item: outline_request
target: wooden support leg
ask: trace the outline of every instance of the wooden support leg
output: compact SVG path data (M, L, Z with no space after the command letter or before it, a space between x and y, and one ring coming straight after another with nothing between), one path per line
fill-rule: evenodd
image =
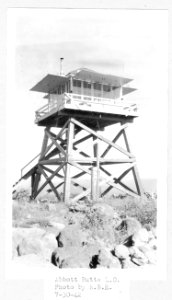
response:
M71 165L69 163L70 156L72 155L73 146L74 132L74 122L73 124L70 120L68 127L67 136L67 145L66 154L67 160L66 158L65 175L64 193L64 200L66 203L70 201L70 197L71 183Z
M44 155L46 152L46 150L48 142L47 127L44 131L44 139L43 139L41 152L39 160L41 160L44 156Z
M137 192L139 196L143 196L144 193L141 182L138 170L136 165L134 165L132 169L134 180L136 186ZM123 128L123 132L124 140L126 145L127 151L131 152L127 137L126 131L126 127L124 130Z
M91 197L92 201L95 201L93 202L97 201L97 197L98 199L97 194L97 166L95 167L94 165L91 170Z
M46 184L48 182L51 188L58 199L60 201L61 200L60 196L58 192L55 188L54 185L51 180L52 179L54 175L50 175L52 176L49 178L43 169L42 166L39 165L39 169L41 173L42 173L46 180Z
M94 157L96 158L96 162L94 166L93 164L91 175L91 196L93 201L98 201L99 197L99 164L100 166L99 159L99 140L94 135L93 138L93 147Z
M32 173L31 178L31 199L35 198L33 196L34 193L33 190L35 177L35 173Z
M35 199L38 193L38 188L41 176L41 175L37 169L31 176L31 196L34 200ZM44 154L46 151L47 146L48 142L48 137L46 133L46 129L47 130L46 128L44 132L44 137L43 139L41 151L39 161L44 157Z
M34 200L36 198L39 184L41 175L40 173L33 173L32 176L32 182L31 180L32 186L31 196Z
M137 166L135 165L132 170L133 172L134 179L138 194L141 196L143 196L144 192L142 186L140 178L138 171Z

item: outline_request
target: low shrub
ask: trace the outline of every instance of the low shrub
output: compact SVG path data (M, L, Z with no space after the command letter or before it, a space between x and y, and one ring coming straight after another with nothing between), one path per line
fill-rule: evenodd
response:
M17 201L20 202L28 202L30 201L30 197L29 192L28 190L22 188L22 189L19 190L14 192L12 199Z
M108 204L110 202L112 206L116 209L121 218L132 217L137 219L142 225L142 226L149 227L155 227L157 224L157 209L156 196L155 198L151 197L151 195L147 193L142 199L137 199L131 196L127 196L124 198L117 197L119 198L111 199L107 200Z

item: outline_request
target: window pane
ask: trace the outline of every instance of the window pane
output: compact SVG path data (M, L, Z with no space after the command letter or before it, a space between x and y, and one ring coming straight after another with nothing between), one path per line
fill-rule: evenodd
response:
M111 88L111 87L107 85L103 85L103 91L108 92L110 92Z
M91 83L86 82L84 80L83 84L83 87L89 89L91 89Z
M94 83L94 89L97 90L101 90L101 84L98 83Z
M81 81L77 80L73 80L73 86L77 87L81 87Z

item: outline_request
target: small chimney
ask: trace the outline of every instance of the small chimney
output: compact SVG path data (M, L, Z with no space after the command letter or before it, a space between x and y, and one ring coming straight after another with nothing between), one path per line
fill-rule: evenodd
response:
M63 75L62 64L62 63L64 59L65 58L60 58L60 75Z

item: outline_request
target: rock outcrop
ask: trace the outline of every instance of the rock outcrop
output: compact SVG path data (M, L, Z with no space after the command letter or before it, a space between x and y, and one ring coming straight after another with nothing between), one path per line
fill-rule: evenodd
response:
M44 229L35 227L33 228L22 228L18 227L13 229L13 258L17 261L21 260L25 261L29 259L37 264L44 262L51 263L51 267L66 268L134 268L147 265L156 265L157 236L155 227L150 232L146 229L134 218L129 218L121 219L113 207L102 202L92 204L88 203L74 204L67 207L61 207L64 211L64 224L54 217L48 222L48 226Z

